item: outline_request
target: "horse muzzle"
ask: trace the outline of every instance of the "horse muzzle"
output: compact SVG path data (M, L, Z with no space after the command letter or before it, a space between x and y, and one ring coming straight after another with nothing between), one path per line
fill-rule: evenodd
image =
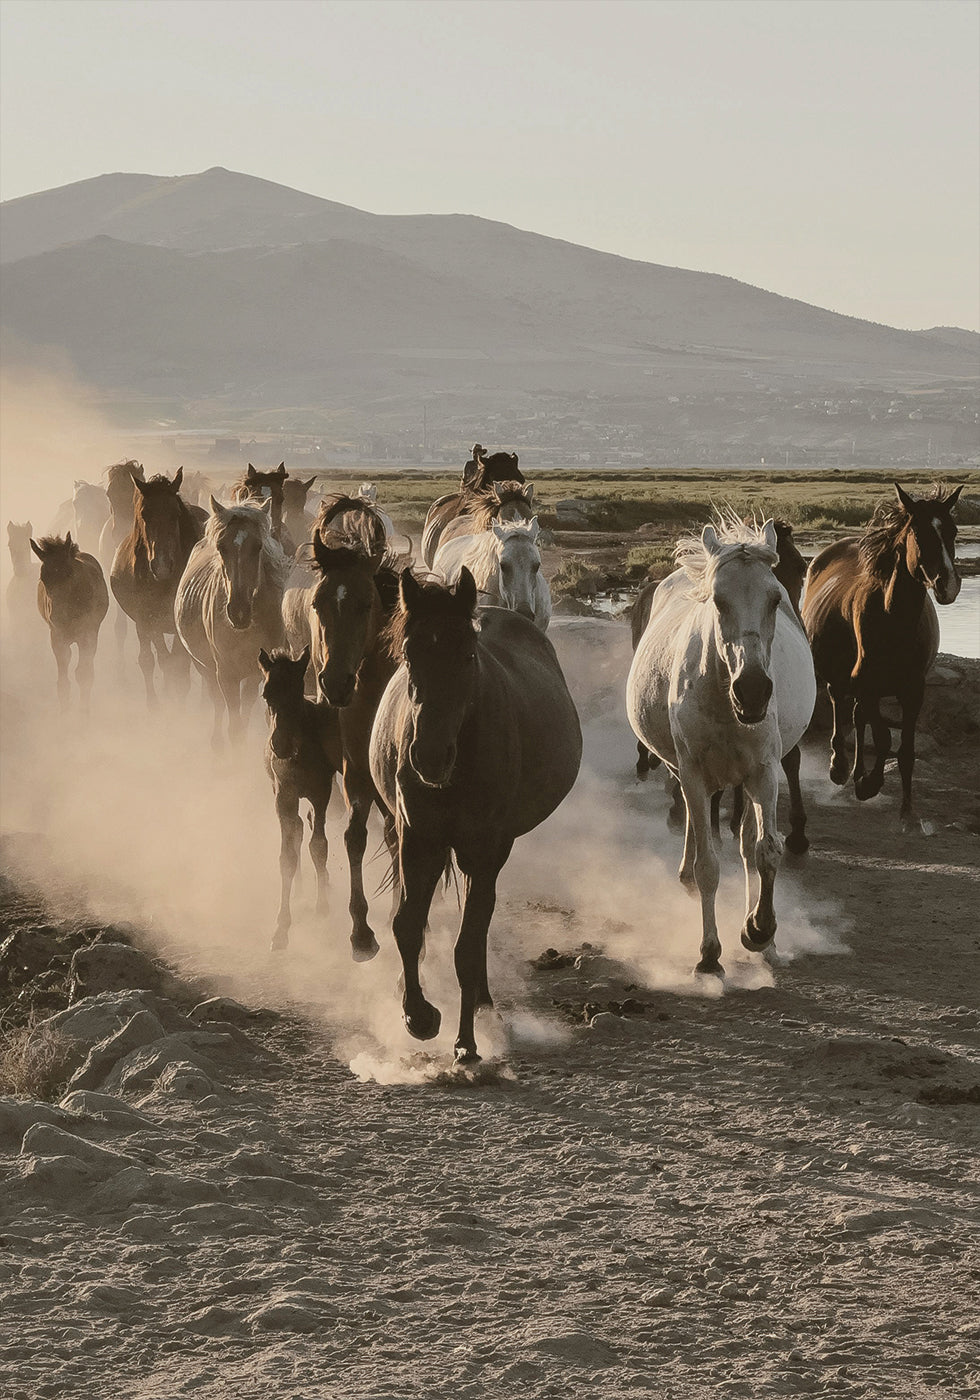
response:
M933 585L934 595L937 603L941 605L948 605L955 601L960 591L961 585L961 579L956 573L944 578L938 578Z
M522 604L517 606L514 610L518 615L534 623L535 617L533 608L526 604Z
M731 697L733 710L736 720L742 725L752 725L760 723L766 718L773 689L772 679L763 671L741 672L733 681L731 685Z
M450 783L456 763L457 751L455 743L435 749L423 749L415 740L409 748L409 762L414 772L424 786L435 788L446 788Z
M334 708L346 708L351 702L355 692L357 680L356 674L348 674L339 684L328 677L326 671L321 671L318 676L318 685L320 693L328 705Z
M228 619L232 627L236 630L243 631L248 629L252 623L252 605L250 600L246 602L228 603L226 610Z

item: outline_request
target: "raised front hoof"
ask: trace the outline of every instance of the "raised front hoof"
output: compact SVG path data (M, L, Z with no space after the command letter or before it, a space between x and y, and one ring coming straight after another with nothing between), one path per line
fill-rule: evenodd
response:
M710 977L724 982L726 976L724 968L717 958L712 959L702 958L694 969L694 975L698 978Z
M352 961L359 963L370 961L376 956L380 949L379 945L373 933L369 932L368 936L351 936L351 945Z
M481 1062L482 1058L474 1047L469 1046L457 1043L454 1049L454 1062L458 1065L473 1065Z
M793 832L792 830L785 839L785 848L787 852L795 856L801 856L807 853L810 848L810 841L803 831Z
M774 925L770 931L762 930L751 917L746 922L740 935L742 946L749 951L762 952L772 944L776 930Z
M423 1000L419 1006L412 1012L406 1010L404 1018L406 1027L410 1035L415 1039L424 1041L433 1039L438 1035L441 1025L441 1013L434 1006Z
M872 772L856 779L854 786L855 795L859 801L866 801L879 794L883 785L883 775Z

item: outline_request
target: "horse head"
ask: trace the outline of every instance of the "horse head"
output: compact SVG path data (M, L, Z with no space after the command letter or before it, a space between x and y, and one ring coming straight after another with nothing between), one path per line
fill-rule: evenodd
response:
M134 525L146 555L147 567L152 578L159 582L168 582L176 578L182 571L185 560L182 550L182 531L185 508L179 494L183 478L183 468L179 467L172 480L160 474L146 481L133 470L131 478L135 492Z
M310 622L316 660L318 690L328 705L345 708L353 700L359 670L377 635L380 601L375 581L384 553L383 546L370 554L360 538L327 534L324 538L318 529L313 536L314 563L321 579L312 593Z
M759 530L736 523L718 530L707 524L700 539L707 559L705 579L712 608L715 649L728 674L730 698L734 715L740 724L753 725L765 720L773 690L770 662L778 608L783 592L771 569L778 559L776 530L770 519Z
M258 659L265 678L262 694L269 710L270 722L270 746L275 757L287 761L296 758L302 738L302 729L297 720L303 715L305 678L311 654L308 644L295 662L287 651L274 651L271 656L263 649L259 650Z
M75 562L79 554L79 547L69 532L64 538L54 536L44 537L39 541L30 538L30 548L40 560L40 579L42 584L49 593L67 584L71 578Z
M540 551L536 542L540 531L537 516L528 522L518 521L502 524L497 521L492 522L491 529L497 548L498 574L498 590L503 606L534 622L537 579L541 565Z
M229 623L235 630L246 630L252 625L254 600L262 580L262 561L272 542L270 518L271 502L268 498L258 507L243 506L223 507L212 495L209 502L211 515L205 534L217 552L227 597L226 612Z
M895 488L899 506L905 514L907 526L899 542L904 545L905 561L909 574L934 592L937 603L948 604L955 600L960 590L961 580L955 563L955 541L957 532L952 513L963 488L961 484L946 496L939 488L933 497L917 500L895 483Z
M478 641L474 618L478 591L472 575L464 566L455 585L450 588L434 582L419 583L407 569L399 576L399 612L392 626L392 639L406 667L412 718L412 737L408 754L409 764L424 786L439 788L449 785L456 765L458 736L475 689L478 665Z

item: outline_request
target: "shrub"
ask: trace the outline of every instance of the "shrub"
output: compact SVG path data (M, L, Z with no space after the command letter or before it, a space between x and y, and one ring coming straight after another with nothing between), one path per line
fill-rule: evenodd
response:
M0 1026L0 1096L22 1096L51 1101L60 1098L78 1061L78 1051L73 1042L40 1024L35 1016L25 1024L15 1027Z

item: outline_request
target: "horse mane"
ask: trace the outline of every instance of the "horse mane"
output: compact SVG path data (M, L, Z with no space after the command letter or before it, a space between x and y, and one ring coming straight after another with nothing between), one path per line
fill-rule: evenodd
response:
M733 510L716 511L716 519L712 522L722 548L721 552L713 554L707 551L700 537L693 535L682 537L675 546L674 555L677 566L683 569L693 585L691 596L700 602L710 598L713 577L718 567L736 557L763 562L771 567L777 563L779 555L766 543L763 524L744 522Z
M459 601L451 588L441 582L426 578L421 579L412 572L422 594L413 608L416 615L421 611L436 619L445 618L457 623L462 621ZM384 630L382 640L387 646L390 655L396 662L401 659L409 625L409 613L400 607L395 607L389 622ZM471 615L468 624L475 629L475 621Z
M488 487L472 493L472 501L465 504L464 513L473 517L477 532L489 529L491 522L498 517L501 509L505 505L518 502L527 504L523 483L513 480L491 483Z
M280 476L278 468L267 471L257 471L253 465L252 470L254 474L251 480L248 475L248 466L232 484L231 491L233 499L239 503L252 496L252 485L270 484L274 481L284 482L288 477L288 472L285 477ZM245 497L239 497L239 492L245 492Z
M69 557L73 559L78 557L80 553L79 542L73 539L69 545L67 537L52 535L39 537L36 541L39 548L43 553L65 551L69 553Z
M314 525L314 533L329 532L330 526L340 515L353 514L355 523L352 529L345 529L343 533L344 538L358 541L369 555L374 553L381 544L386 546L386 553L390 553L386 545L387 535L384 523L374 505L363 497L353 497L349 495L327 496L320 504Z
M172 492L173 482L167 475L157 474L141 483L144 489L134 491L133 529L129 538L130 543L129 554L137 574L141 574L145 566L146 539L146 524L143 513L144 490L164 485L175 498L178 506L178 527L181 548L188 554L201 537L201 528L189 505L178 492Z

